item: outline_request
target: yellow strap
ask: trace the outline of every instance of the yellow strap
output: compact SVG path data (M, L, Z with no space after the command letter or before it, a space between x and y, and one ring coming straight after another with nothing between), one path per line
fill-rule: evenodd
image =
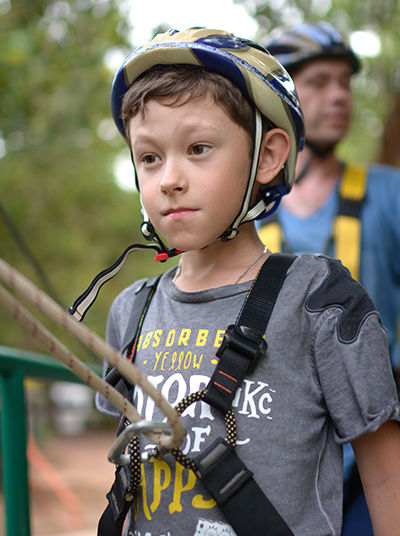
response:
M333 235L335 247L334 256L340 259L344 265L348 268L355 279L359 279L360 252L361 244L361 222L359 218L340 214L336 216L333 226ZM362 200L365 194L367 171L367 167L357 164L347 164L344 171L340 187L340 195L346 199L358 201Z
M345 165L340 187L340 193L343 198L354 200L360 200L364 199L366 187L367 167L361 164L349 163Z
M355 279L359 279L360 250L361 240L361 223L359 218L342 215L337 215L334 220L332 232L334 240L334 257L340 259L344 265L348 268ZM356 201L360 201L364 198L366 185L367 167L359 164L347 164L344 170L340 187L340 194L343 198ZM281 228L279 222L273 222L265 225L259 229L259 235L262 242L273 252L281 252L283 238Z
M282 233L279 222L272 222L262 226L259 230L259 236L264 245L267 246L270 251L274 253L281 252L282 244Z

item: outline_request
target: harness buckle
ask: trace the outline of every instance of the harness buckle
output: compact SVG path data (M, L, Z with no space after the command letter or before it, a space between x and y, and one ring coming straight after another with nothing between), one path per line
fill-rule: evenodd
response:
M217 357L221 357L226 349L228 348L244 356L249 359L248 372L250 373L254 370L260 358L264 357L267 351L268 346L266 340L258 333L252 329L246 326L233 324L228 326L221 345L216 353Z
M198 474L206 488L219 505L223 505L228 501L252 478L253 474L243 463L237 455L235 449L224 440L219 437L202 453L194 459L198 468Z

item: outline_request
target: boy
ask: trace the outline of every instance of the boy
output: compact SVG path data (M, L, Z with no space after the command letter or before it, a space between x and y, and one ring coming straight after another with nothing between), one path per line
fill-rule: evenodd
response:
M192 28L184 32L169 31L133 52L118 72L113 83L112 104L115 122L130 146L142 203L145 235L159 240L158 231L172 246L167 255L182 253L180 263L161 277L134 345L135 362L174 406L186 396L206 388L218 361L215 356L227 327L234 322L262 263L271 262L269 250L263 249L252 220L272 211L292 185L297 151L302 142L302 118L293 84L278 62L262 48L221 31ZM231 405L238 426L236 451L291 531L284 534L336 535L340 533L342 496L341 455L343 442L353 442L377 534L393 536L399 529L400 454L399 407L387 350L386 333L368 296L337 262L321 256L297 256L289 268L270 318L266 337L268 352L246 376ZM142 479L126 530L128 535L235 535L229 521L193 471L186 469L169 453L141 466ZM223 417L217 408L199 400L182 413L187 435L181 451L191 459L204 452L216 437L225 435ZM108 341L122 352L126 328L143 282L138 281L121 293L110 310L107 332ZM161 420L154 403L135 387L132 394L137 410L148 420ZM239 515L244 518L252 509L251 496L240 504ZM99 409L117 415L105 400L98 399Z

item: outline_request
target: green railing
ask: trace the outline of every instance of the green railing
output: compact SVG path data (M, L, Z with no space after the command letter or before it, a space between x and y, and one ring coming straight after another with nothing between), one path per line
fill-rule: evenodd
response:
M24 377L61 381L80 382L78 378L66 367L49 356L7 347L0 346L0 357L1 437L2 475L5 506L5 518L6 536L30 536L29 490L28 485L28 467L26 454L27 440L27 419L24 386ZM100 367L94 371L100 374Z

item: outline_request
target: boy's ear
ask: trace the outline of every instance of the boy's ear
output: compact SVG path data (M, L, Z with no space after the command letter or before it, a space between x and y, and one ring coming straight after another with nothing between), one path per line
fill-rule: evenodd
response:
M268 183L278 175L286 161L290 152L291 144L290 138L287 132L280 128L275 128L268 131L264 134L261 146L256 182L264 185Z

